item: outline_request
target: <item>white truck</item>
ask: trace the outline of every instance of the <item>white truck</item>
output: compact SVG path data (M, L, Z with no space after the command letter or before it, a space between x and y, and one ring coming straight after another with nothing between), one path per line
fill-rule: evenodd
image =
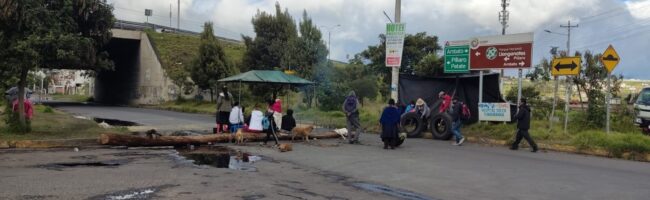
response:
M634 123L640 127L643 131L646 134L650 134L650 87L646 87L641 90L637 97L637 99L635 103L634 102L635 118Z

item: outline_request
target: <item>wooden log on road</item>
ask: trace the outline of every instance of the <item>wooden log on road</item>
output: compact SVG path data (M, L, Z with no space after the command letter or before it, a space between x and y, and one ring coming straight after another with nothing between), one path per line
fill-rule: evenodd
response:
M101 134L99 141L101 145L124 146L129 146L133 147L140 146L176 146L192 144L225 143L234 141L234 135L230 134L217 134L194 136L162 136L150 138L143 136L128 135L122 134L112 134L109 133L105 134ZM266 133L249 133L245 132L244 134L245 142L250 142L263 141L266 137ZM325 139L340 138L340 136L334 132L326 132L317 134L313 133L310 135L310 139L316 138L319 139ZM291 140L291 135L278 135L278 139L283 140ZM303 139L296 136L295 141L300 141Z

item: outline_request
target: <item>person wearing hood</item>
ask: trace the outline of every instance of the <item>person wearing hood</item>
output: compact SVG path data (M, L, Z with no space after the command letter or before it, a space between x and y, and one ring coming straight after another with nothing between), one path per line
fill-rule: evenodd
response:
M343 112L345 113L347 121L347 128L349 132L350 136L348 139L350 144L359 143L360 131L361 126L360 125L359 112L358 108L359 102L356 95L354 91L350 91L349 95L346 98L343 105Z
M394 149L396 145L398 138L398 128L400 120L401 115L398 109L395 105L395 101L391 98L388 102L388 106L384 108L384 109L380 118L381 130L382 130L381 134L381 138L384 143L384 149L388 149L390 146L390 149Z
M521 142L522 138L526 140L532 148L531 152L537 152L538 148L536 144L530 136L528 131L530 128L530 109L525 98L521 98L518 110L514 118L517 120L517 126L518 132L517 130L516 138L514 142L510 148L512 150L517 150L520 142Z

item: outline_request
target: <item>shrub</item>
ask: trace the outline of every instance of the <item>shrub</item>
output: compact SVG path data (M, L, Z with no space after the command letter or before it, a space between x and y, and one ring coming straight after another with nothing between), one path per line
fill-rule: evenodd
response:
M602 148L608 151L612 156L621 157L623 153L629 152L632 153L650 153L650 138L639 133L612 133L608 134L602 131L584 131L579 133L573 138L571 143L579 149L587 149Z
M52 108L48 106L45 106L44 111L43 109L43 113L53 113L54 112Z

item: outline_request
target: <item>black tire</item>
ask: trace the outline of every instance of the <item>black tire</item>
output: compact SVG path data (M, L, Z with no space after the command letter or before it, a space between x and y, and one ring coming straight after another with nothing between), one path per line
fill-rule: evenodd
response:
M440 140L449 140L452 136L453 135L451 129L452 124L452 120L451 116L447 113L441 113L432 117L431 124L431 128L433 139Z
M422 130L425 129L426 124L421 119L420 115L414 112L410 112L402 115L400 121L400 129L404 132L406 133L409 138L420 137L421 137Z

